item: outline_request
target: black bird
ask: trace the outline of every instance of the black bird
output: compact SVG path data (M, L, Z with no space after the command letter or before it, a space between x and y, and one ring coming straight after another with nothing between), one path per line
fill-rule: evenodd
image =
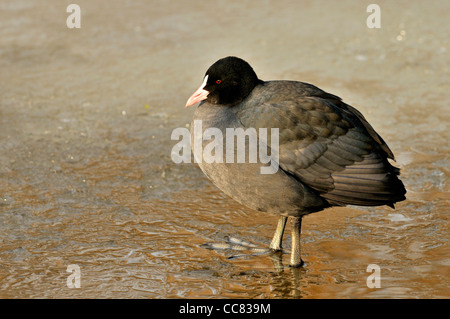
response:
M278 170L272 174L261 174L261 168L271 165L265 162L227 163L223 151L223 161L200 161L198 149L193 151L201 169L218 188L241 204L256 210L281 215L270 248L275 251L281 250L282 237L288 216L293 220L291 266L297 267L303 264L300 254L301 219L304 215L320 211L328 207L350 205L373 206L387 205L393 208L395 203L404 200L406 191L399 177L399 169L391 165L387 159L394 159L394 155L387 145L358 110L342 101L339 97L328 93L311 84L294 81L261 81L247 62L237 57L226 57L215 62L207 71L202 86L187 100L186 107L201 102L195 111L191 128L191 140L194 144L201 136L194 137L194 120L201 120L201 135L209 128L217 128L224 133L223 138L216 137L226 150L226 128L254 128L260 141L259 128L278 128L278 150L272 149L272 154L278 154L277 159ZM203 147L211 142L203 137Z

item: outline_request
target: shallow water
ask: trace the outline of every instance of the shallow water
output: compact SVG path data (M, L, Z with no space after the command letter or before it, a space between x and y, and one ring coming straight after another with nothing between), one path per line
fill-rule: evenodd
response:
M82 11L82 28L76 31L65 26L67 1L2 1L0 12L0 298L449 298L450 254L448 243L449 207L449 54L450 27L445 14L450 6L446 1L378 1L382 11L381 29L366 28L366 7L353 1L328 2L276 1L256 6L254 1L216 1L206 8L203 1L176 2L159 1L78 1ZM289 269L289 254L283 254L281 262L264 255L230 259L227 252L206 250L200 245L232 235L264 246L270 242L278 217L244 208L213 187L195 164L174 164L171 159L171 130L190 124L193 109L183 109L188 96L198 87L209 64L226 55L238 55L249 61L262 79L294 79L313 83L357 107L385 139L395 154L408 192L406 200L392 208L335 208L304 217L302 239L305 268ZM81 288L67 288L67 266L76 263L81 270ZM378 264L381 272L381 288L367 288L368 264ZM289 249L289 228L284 247Z

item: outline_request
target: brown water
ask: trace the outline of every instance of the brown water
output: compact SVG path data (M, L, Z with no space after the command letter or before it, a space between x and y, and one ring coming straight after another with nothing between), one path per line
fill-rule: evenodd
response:
M66 6L74 1L6 0L0 6L0 298L450 298L449 197L449 64L449 1L377 1L381 8L381 29L366 28L366 5L357 1L210 1L207 7L204 1L75 1L82 9L81 29L66 28ZM402 178L408 190L407 199L396 208L335 208L303 218L303 269L282 268L268 256L229 259L226 252L205 250L201 245L231 235L263 245L269 244L278 217L250 210L235 203L210 184L195 164L176 164L171 161L171 130L189 124L194 109L183 109L188 96L198 87L208 66L225 55L237 55L249 61L262 79L292 79L310 82L342 97L361 111L390 145L402 170ZM367 288L367 265L376 263L381 269L381 288ZM81 267L81 288L68 288L66 267L72 263ZM283 254L283 264L288 265L289 254ZM289 234L285 240L289 250Z

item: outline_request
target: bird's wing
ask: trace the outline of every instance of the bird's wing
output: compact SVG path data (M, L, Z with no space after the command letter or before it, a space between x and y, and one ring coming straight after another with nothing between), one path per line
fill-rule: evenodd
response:
M323 98L315 96L303 96L293 100L278 101L274 103L268 102L253 107L241 109L237 115L244 126L258 128L279 128L279 165L283 170L318 192L331 203L337 205L353 204L358 205L379 205L386 204L390 205L404 198L404 186L397 177L399 170L391 165L387 159L392 153L384 142L368 123L360 113L350 106L337 106L341 103L339 98L331 95L332 99Z

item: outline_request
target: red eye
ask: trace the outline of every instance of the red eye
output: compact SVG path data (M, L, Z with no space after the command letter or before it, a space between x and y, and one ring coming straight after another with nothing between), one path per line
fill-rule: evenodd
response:
M216 84L220 84L221 82L221 80L216 80Z

